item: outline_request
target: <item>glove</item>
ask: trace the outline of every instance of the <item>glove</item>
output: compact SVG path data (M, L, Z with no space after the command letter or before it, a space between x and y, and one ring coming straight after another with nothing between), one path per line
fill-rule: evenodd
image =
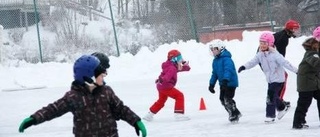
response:
M214 85L212 84L210 84L208 88L209 91L213 94L215 94Z
M36 124L36 120L34 118L30 117L29 117L25 119L24 119L22 123L20 124L19 131L21 133L23 133L25 129L31 126Z
M159 79L156 79L155 83L162 83L162 81L163 81L161 77L157 78Z
M239 73L247 68L243 67L245 66L241 66L240 68L239 66L238 73Z
M143 123L141 121L142 120L137 121L134 125L136 133L139 137L140 133L139 131L143 132L142 133L142 137L146 137L147 136L147 132L145 127Z
M227 88L228 80L224 79L223 78L221 85L221 90L226 90Z

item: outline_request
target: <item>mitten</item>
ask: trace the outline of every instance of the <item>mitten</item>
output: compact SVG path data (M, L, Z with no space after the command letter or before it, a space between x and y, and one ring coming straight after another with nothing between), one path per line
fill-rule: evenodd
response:
M30 117L29 117L25 119L24 119L22 123L21 123L19 128L19 132L22 132L20 133L24 132L25 129L31 126L36 124L36 120L34 118Z
M136 133L139 137L140 133L139 131L143 132L142 133L142 137L146 137L147 136L147 132L145 127L141 120L137 121L134 125Z
M208 88L209 91L213 94L215 94L214 85L212 84L210 84Z
M239 73L247 68L243 67L245 66L241 66L240 68L239 66L238 73Z

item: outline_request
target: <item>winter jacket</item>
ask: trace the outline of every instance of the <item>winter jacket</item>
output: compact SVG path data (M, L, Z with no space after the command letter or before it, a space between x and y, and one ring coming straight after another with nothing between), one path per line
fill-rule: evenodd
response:
M95 88L90 94L89 90L85 87L80 85L73 82L71 90L66 93L63 97L51 104L39 110L30 117L36 118L37 124L47 121L60 116L70 111L73 115L73 132L75 135L75 137L118 137L116 120L122 119L128 123L133 126L137 121L141 120L140 117L130 110L130 108L124 105L122 101L116 96L111 87L107 86L103 86Z
M184 71L188 71L190 70L190 66L186 64L183 65L182 70L178 71L177 65L176 63L169 60L166 60L168 61L162 63L162 71L159 77L158 78L159 82L157 82L157 86L156 84L158 90L164 90L173 89L171 88L175 87L177 80L177 73L180 72Z
M283 29L282 31L277 32L273 34L275 39L274 45L275 45L278 52L285 57L286 52L286 48L289 42L289 37L290 39L293 35L292 32L288 31L290 30Z
M312 50L311 48L309 49L307 49L301 62L299 65L299 68L297 76L297 90L298 92L313 91L320 90L320 75L319 77L320 71L320 61L319 54L316 50ZM306 45L309 44L307 40L305 43L302 44Z
M250 69L260 63L261 65L261 67L266 77L268 83L275 83L273 82L281 83L285 81L285 72L284 68L285 68L295 73L297 73L297 68L292 65L277 51L273 48L271 47L270 46L268 51L259 51L252 60L251 60L244 65L243 65L246 69Z
M228 81L227 86L230 87L238 87L238 78L234 63L232 59L231 58L232 55L231 54L227 49L225 49L221 51L220 55L214 58L212 65L212 73L209 84L215 85L218 79L220 87L222 83L222 80L226 80Z

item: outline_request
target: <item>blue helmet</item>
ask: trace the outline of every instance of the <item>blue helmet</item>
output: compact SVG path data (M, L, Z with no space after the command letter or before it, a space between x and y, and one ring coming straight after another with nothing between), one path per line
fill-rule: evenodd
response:
M98 58L94 56L90 55L83 55L75 61L73 69L74 75L74 79L79 82L83 83L89 79L91 79L95 74L95 69L99 66L100 62Z

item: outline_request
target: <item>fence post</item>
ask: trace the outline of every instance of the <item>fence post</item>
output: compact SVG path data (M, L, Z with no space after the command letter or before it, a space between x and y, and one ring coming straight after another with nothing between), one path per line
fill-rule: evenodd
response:
M271 29L273 33L274 31L274 25L272 19L271 9L270 0L267 0L267 6L269 18L271 25Z
M4 26L0 25L0 64L2 64L2 54L3 40L3 27Z
M192 9L191 5L190 0L186 0L187 8L188 9L189 21L192 29L192 33L194 38L196 41L197 42L199 42L199 40L197 36L197 31L196 30L195 23L192 11Z
M117 52L117 56L120 56L120 54L119 50L117 37L115 25L113 15L112 8L110 0L108 0L109 4L110 11L112 23L114 34L116 46Z
M40 58L40 62L43 63L42 56L41 42L40 39L39 26L39 22L38 24L39 20L37 9L36 0L33 0L34 4L35 16L35 20L37 29L38 41L39 48Z

